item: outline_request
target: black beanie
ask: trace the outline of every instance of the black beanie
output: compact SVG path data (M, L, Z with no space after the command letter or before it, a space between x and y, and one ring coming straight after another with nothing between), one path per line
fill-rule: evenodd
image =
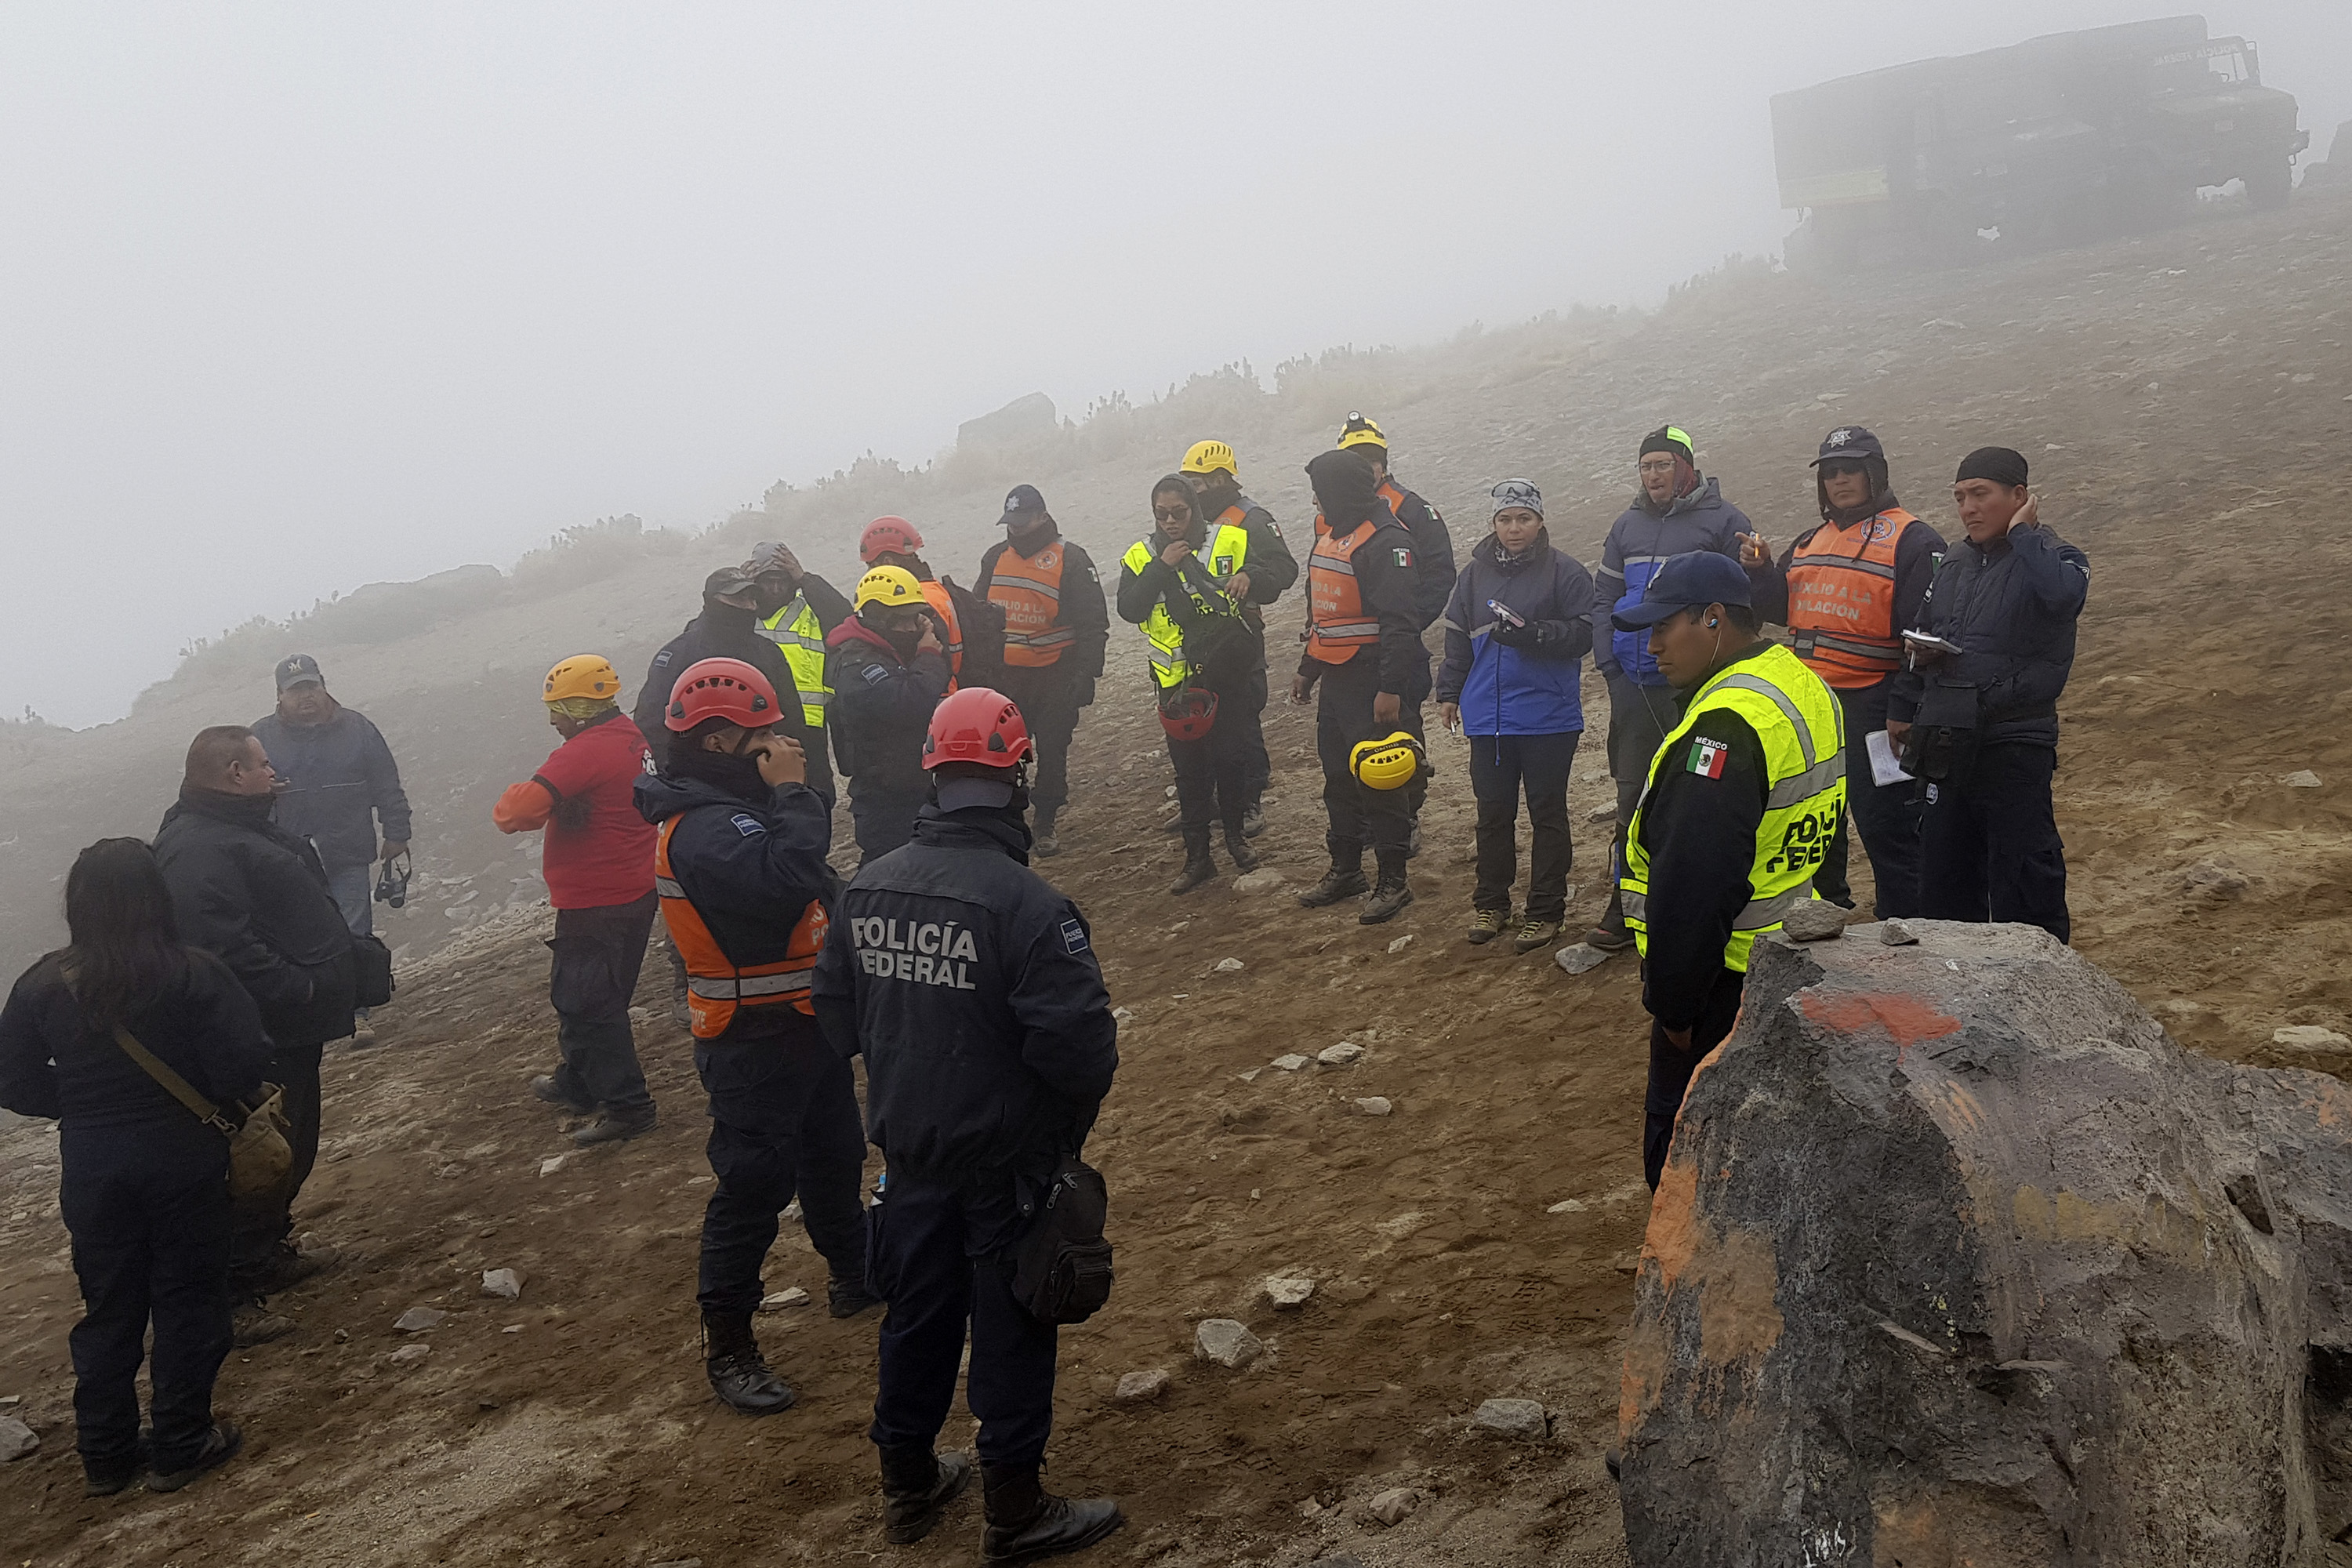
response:
M1318 504L1334 531L1352 531L1355 527L1372 516L1378 504L1378 481L1369 460L1353 449L1334 449L1317 456L1306 467Z
M1971 452L1960 463L1955 479L1956 484L1971 479L1986 479L2008 488L2022 488L2029 484L2029 464L2021 453L2006 447L1986 447Z
M1670 454L1695 464L1695 455L1691 447L1674 432L1674 426L1662 426L1648 435L1643 441L1637 456L1645 456L1654 452Z

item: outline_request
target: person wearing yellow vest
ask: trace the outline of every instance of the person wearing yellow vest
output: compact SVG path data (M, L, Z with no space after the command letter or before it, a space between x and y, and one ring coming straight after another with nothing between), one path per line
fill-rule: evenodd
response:
M1263 653L1265 607L1298 582L1300 568L1271 512L1242 491L1237 474L1237 459L1229 445L1218 439L1195 441L1186 453L1178 471L1196 494L1196 508L1208 526L1242 528L1250 537L1248 563L1232 595L1240 605L1243 619L1258 637ZM1255 838L1264 829L1262 798L1271 773L1271 763L1256 713L1262 712L1267 695L1261 690L1244 738L1249 752L1244 835Z
M637 810L656 830L655 872L661 915L688 970L696 1067L710 1102L709 1160L718 1183L704 1213L698 1282L709 1380L722 1402L748 1415L772 1414L793 1404L793 1391L764 1363L751 1329L763 1292L761 1269L782 1213L797 1195L809 1238L829 1267L832 1313L847 1318L877 1303L865 1289L866 1235L861 1196L864 1132L849 1065L828 1046L815 1019L812 985L839 886L825 860L831 839L829 809L806 782L801 746L775 728L783 715L774 684L744 662L713 658L686 668L667 702L661 770L634 786Z
M1024 483L1008 492L1001 521L1007 537L983 552L973 592L997 607L1004 619L1003 668L994 685L1013 700L1025 717L1034 751L1033 855L1045 858L1059 853L1056 822L1068 799L1067 752L1082 710L1091 705L1103 668L1108 634L1108 613L1095 564L1082 546L1062 536L1037 488Z
M1623 914L1641 949L1644 1006L1653 1017L1643 1147L1646 1181L1655 1190L1685 1089L1697 1063L1728 1035L1738 1016L1753 942L1815 896L1813 879L1846 809L1843 712L1823 681L1789 650L1761 637L1746 572L1729 556L1697 551L1671 558L1650 579L1639 603L1615 609L1612 624L1622 631L1648 630L1648 652L1682 700L1681 718L1657 751L1622 842L1618 883Z
M1407 700L1429 689L1428 658L1417 616L1418 570L1412 538L1379 495L1370 463L1355 452L1334 450L1313 458L1306 467L1318 508L1329 525L1308 560L1310 626L1290 694L1301 705L1319 688L1317 749L1323 769L1329 869L1316 886L1297 896L1301 905L1318 909L1361 893L1360 923L1376 925L1393 918L1413 900L1405 872L1410 834L1409 788L1374 789L1359 781L1352 761L1353 749L1362 742L1384 740L1400 729ZM1375 855L1377 878L1368 888L1360 862L1368 844Z
M1875 888L1874 911L1881 920L1921 913L1921 813L1908 778L1880 787L1874 779L1866 737L1886 730L1891 684L1903 665L1902 632L1920 627L1923 601L1948 545L1938 531L1904 509L1890 487L1887 459L1878 437L1862 426L1843 426L1828 433L1814 464L1821 525L1799 536L1775 563L1767 540L1754 533L1743 539L1741 559L1748 573L1759 621L1788 625L1793 635L1793 652L1835 692L1853 742L1848 752L1848 807L1870 862ZM1849 833L1843 828L1828 852L1817 883L1822 898L1853 908L1848 875Z
M926 546L921 533L906 519L888 515L872 521L860 538L859 553L867 572L877 566L892 566L908 572L917 580L938 621L949 668L950 691L965 686L993 686L1001 674L1003 616L1000 607L948 579L938 578L919 552Z
M833 773L826 719L833 690L825 682L824 638L853 612L849 600L825 579L805 570L787 545L772 541L758 544L741 570L751 579L754 611L761 634L776 644L791 669L802 708L803 728L800 737L812 777L822 795L830 793Z

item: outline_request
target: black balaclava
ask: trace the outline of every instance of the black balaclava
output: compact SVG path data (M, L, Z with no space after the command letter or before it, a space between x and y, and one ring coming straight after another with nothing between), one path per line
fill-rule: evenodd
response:
M670 733L667 770L673 776L700 780L731 796L751 804L765 804L773 792L761 776L756 758L705 750L701 740L726 721L714 721L691 731Z
M1379 504L1377 479L1369 461L1352 450L1336 449L1318 455L1305 467L1318 504L1335 536L1344 536L1372 518Z
M1824 521L1842 526L1852 526L1899 505L1899 500L1891 489L1888 465L1884 457L1867 457L1845 461L1859 461L1864 469L1871 487L1873 499L1857 507L1840 508L1831 505L1826 492L1826 475L1822 468L1816 468L1817 501L1820 514Z

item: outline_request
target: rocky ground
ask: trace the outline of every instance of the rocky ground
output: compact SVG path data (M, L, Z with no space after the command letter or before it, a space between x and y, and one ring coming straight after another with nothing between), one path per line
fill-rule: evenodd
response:
M1387 928L1221 883L1171 901L1162 756L1124 631L1075 765L1080 795L1050 873L1090 911L1123 1026L1123 1068L1092 1152L1110 1179L1120 1281L1109 1310L1066 1336L1053 1482L1121 1495L1133 1521L1100 1560L1296 1565L1343 1550L1368 1564L1620 1563L1625 1547L1600 1454L1614 1429L1620 1342L1646 1207L1636 1152L1643 1021L1625 960L1571 979L1547 956L1464 945L1470 810L1460 742L1441 742L1416 906ZM1474 538L1484 487L1517 472L1546 486L1558 543L1589 562L1625 493L1640 433L1671 416L1776 545L1807 520L1806 461L1832 423L1864 422L1887 439L1906 499L1956 536L1941 486L1962 451L1997 440L2033 458L2046 518L2095 562L2058 785L2080 945L2195 1047L2231 1059L2338 1068L2352 983L2330 960L2352 928L2347 848L2352 763L2338 666L2352 628L2340 472L2352 442L2352 198L2310 196L2273 216L2226 216L2101 249L1843 284L1735 272L1645 321L1552 325L1337 368L1232 416L1248 480L1286 521L1303 517L1297 466L1359 400L1396 435L1398 468ZM865 1439L875 1326L793 1307L762 1318L762 1340L803 1397L792 1413L753 1424L714 1405L699 1375L690 1282L706 1169L687 1043L650 1017L642 1041L665 1125L625 1148L575 1154L522 1084L552 1058L539 891L524 850L488 832L488 800L544 751L533 686L552 658L593 645L637 669L709 563L684 552L371 641L314 646L341 688L394 736L420 806L418 898L390 924L408 958L376 1049L330 1055L326 1145L299 1222L346 1248L346 1265L281 1300L301 1332L230 1360L220 1401L252 1434L248 1458L184 1494L84 1502L73 1458L65 1340L77 1303L55 1197L55 1134L37 1126L0 1135L0 1394L42 1438L37 1454L0 1468L0 1526L25 1563L602 1563L975 1561L977 1504L918 1549L884 1547ZM192 669L121 726L14 745L0 764L13 957L51 941L56 878L73 844L152 826L187 732L257 709L257 686ZM908 510L967 561L1005 476L974 463L845 483L738 526L745 539L777 528L840 581L845 537L873 511ZM1029 471L1100 560L1116 560L1178 440ZM1276 708L1270 863L1295 885L1320 870L1308 718ZM1598 909L1604 836L1596 690L1594 742L1574 782L1580 918ZM1265 1352L1238 1372L1194 1357L1199 1323L1243 1322ZM1491 1397L1539 1401L1549 1431L1486 1435L1473 1415ZM822 1264L789 1233L768 1282L822 1291ZM520 1270L519 1301L480 1296L482 1269ZM1121 1376L1166 1370L1158 1397L1120 1402ZM1276 1308L1267 1278L1312 1279L1303 1305ZM1274 1066L1345 1042L1361 1053L1342 1065ZM392 1325L417 1305L451 1314L416 1335Z

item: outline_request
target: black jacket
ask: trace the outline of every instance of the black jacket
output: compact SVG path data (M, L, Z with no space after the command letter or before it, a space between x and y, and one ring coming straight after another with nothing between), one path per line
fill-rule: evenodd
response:
M774 789L764 801L748 800L705 780L666 773L638 778L633 787L638 811L655 826L679 817L668 847L671 873L728 959L738 965L773 963L786 959L793 931L812 900L832 903L839 884L825 860L831 839L831 818L824 802L806 784L787 784ZM809 1018L786 1005L740 1008L717 1043L767 1037L811 1029Z
M778 646L760 630L754 611L707 601L703 611L655 655L635 708L634 718L658 762L666 758L668 742L665 716L671 690L683 671L707 658L730 658L748 663L766 676L777 692L782 709L775 730L801 742L813 764L810 784L830 805L835 795L830 765L822 765L824 753L807 734L803 704L790 668Z
M1934 577L1920 613L1924 628L1962 647L1960 656L1948 656L1928 672L1906 668L1891 678L1888 706L1889 719L1902 723L1914 720L1927 677L1973 685L1979 694L1979 738L1982 742L2012 742L2055 746L2058 735L2056 703L2067 682L2075 651L2077 621L2087 596L2090 569L2084 552L2060 540L2046 527L2016 529L1983 546L1965 541L1947 557Z
M1061 536L1057 528L1052 528L1024 550L1009 539L992 544L982 555L972 593L985 602L997 563L1008 549L1027 559L1050 544L1060 543L1063 552L1059 623L1076 633L1075 640L1051 668L1087 689L1103 674L1108 634L1108 616L1096 565L1084 547ZM1002 626L995 627L997 657L1002 661ZM961 684L976 684L967 677Z
M887 798L919 801L929 793L929 782L920 765L922 745L932 713L948 689L948 664L942 653L923 650L906 661L886 639L853 616L828 636L827 679L835 692L827 717L836 760L852 780L852 795L866 802Z
M324 868L311 845L276 826L269 818L270 797L236 797L208 791L186 790L167 811L152 845L172 897L181 938L223 959L257 1005L264 1026L279 1048L306 1047L350 1036L355 1027L352 938L328 888Z
M1383 483L1396 488L1402 500L1392 508L1397 520L1412 536L1421 579L1416 597L1416 612L1422 631L1442 619L1457 578L1456 559L1449 530L1439 511L1417 493L1404 488L1391 477Z
M315 844L323 864L331 870L368 865L377 858L379 817L384 840L405 843L412 837L412 817L395 761L380 731L364 715L339 705L330 720L319 725L295 725L275 711L252 724L282 783L275 816L278 826Z
M1381 625L1379 644L1358 648L1346 663L1354 664L1370 657L1379 659L1381 690L1412 700L1427 689L1430 659L1422 637L1419 601L1422 586L1413 538L1382 502L1367 524L1376 531L1373 537L1359 545L1350 559L1363 605ZM1303 649L1297 672L1316 679L1328 667Z
M194 1121L194 1114L160 1085L105 1032L92 1029L65 981L62 952L52 952L22 974L0 1013L0 1107L28 1116L56 1118L70 1127L119 1127ZM254 1003L224 963L210 954L192 948L157 995L124 1021L131 1036L214 1104L256 1101L273 1050Z
M826 1037L842 1054L866 1056L868 1136L898 1173L949 1178L1035 1163L1041 1156L1080 1149L1118 1068L1117 1028L1084 917L1064 895L1026 868L1028 829L1003 813L973 807L945 815L924 807L909 845L865 864L842 898L816 976L815 1003Z

